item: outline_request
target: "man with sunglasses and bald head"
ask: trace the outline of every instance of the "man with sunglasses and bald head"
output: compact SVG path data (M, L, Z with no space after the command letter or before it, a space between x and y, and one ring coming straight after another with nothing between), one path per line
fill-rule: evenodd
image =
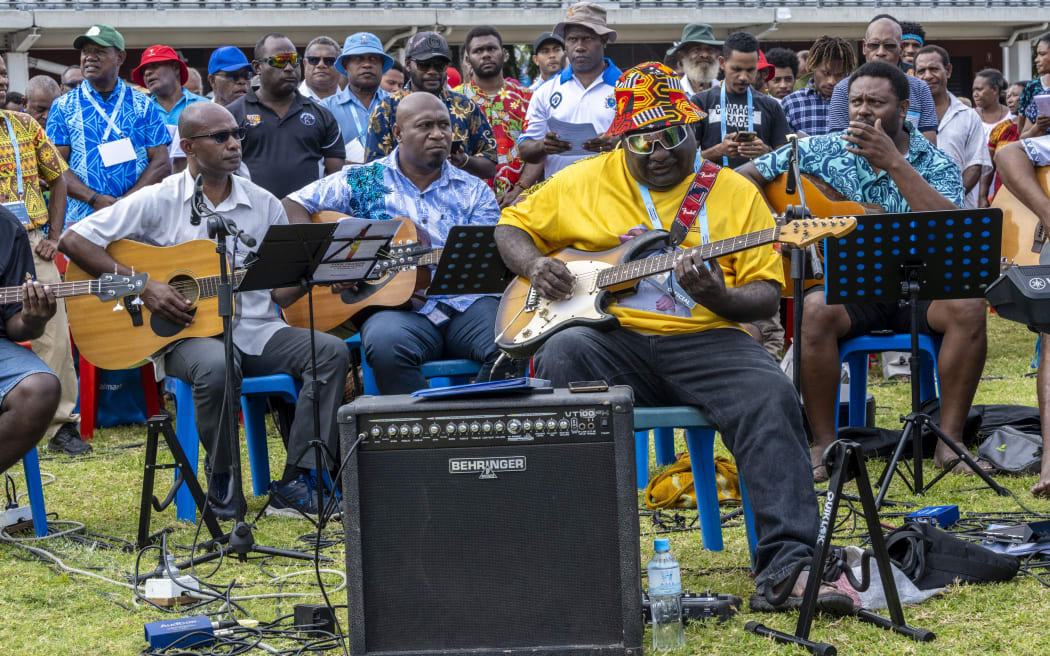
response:
M782 265L771 244L750 249L709 262L678 249L774 227L773 217L756 189L732 170L698 158L693 126L705 117L690 103L672 69L652 61L624 72L615 87L617 113L606 136L618 139L620 148L578 162L554 175L518 205L504 209L495 235L502 256L512 270L532 282L533 291L551 300L572 297L575 277L561 260L544 255L565 246L586 251L608 250L650 230L671 230L672 223L695 216L676 246L663 243L655 253L680 253L673 271L642 279L635 294L618 299L608 309L619 321L619 327L604 332L587 326L568 327L550 337L534 356L537 375L562 388L577 380L600 380L632 387L638 406L695 405L717 428L736 460L755 514L758 541L755 565L757 592L750 602L755 610L777 610L800 605L806 579L801 565L811 557L817 529L817 515L801 413L795 391L773 359L740 325L772 315L777 308L783 279ZM825 612L849 612L853 602L833 588L822 587L817 602Z
M302 95L297 89L301 80L300 59L293 43L281 33L270 33L262 37L256 44L252 67L261 80L258 91L249 88L244 95L230 104L228 108L238 124L248 129L243 144L243 158L254 182L279 198L342 168L345 160L345 147L336 118L320 102Z
M213 103L196 103L184 109L179 122L180 144L187 157L187 169L128 197L78 223L64 233L58 248L92 275L115 271L130 272L130 268L114 260L104 248L119 239L134 239L160 246L173 246L197 239L208 239L207 220L195 225L190 222L196 176L201 175L205 206L234 221L238 227L261 243L269 226L289 222L280 201L258 185L233 174L241 164L241 144L246 132L226 109ZM289 326L282 321L275 305L287 306L303 295L300 287L238 293L235 300L232 336L238 365L231 378L238 397L241 378L285 372L304 382L304 393L314 379L310 367L310 331ZM232 519L230 472L229 439L221 411L224 397L225 363L221 338L190 338L179 341L162 355L166 372L192 384L198 434L208 453L210 490L221 503L212 505L219 519ZM278 514L317 513L313 474L308 473L317 465L307 445L313 438L312 401L310 393L301 394L290 433L284 477L272 486L269 510ZM321 437L333 454L338 452L336 412L342 397L350 356L342 339L316 332L318 397L320 405ZM180 326L188 325L193 319L191 304L170 285L151 278L140 298L152 313ZM233 255L233 268L241 268L253 250L228 237L227 248Z

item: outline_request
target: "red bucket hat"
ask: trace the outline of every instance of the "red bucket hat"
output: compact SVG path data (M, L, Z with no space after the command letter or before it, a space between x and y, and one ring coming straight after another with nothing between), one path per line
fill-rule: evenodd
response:
M768 82L772 80L775 75L775 68L773 64L769 63L765 57L764 52L760 50L759 55L757 69L760 71L765 70L765 81Z
M617 136L640 130L651 131L673 126L691 124L702 120L707 115L691 103L682 88L680 80L670 68L660 62L646 62L625 71L618 80L615 88L616 112L613 122L606 135Z
M184 85L188 79L188 69L186 65L171 47L163 45L155 45L146 49L143 54L139 65L132 71L131 76L132 80L140 86L146 87L143 76L143 70L147 65L156 63L169 61L178 63L180 68L180 85Z

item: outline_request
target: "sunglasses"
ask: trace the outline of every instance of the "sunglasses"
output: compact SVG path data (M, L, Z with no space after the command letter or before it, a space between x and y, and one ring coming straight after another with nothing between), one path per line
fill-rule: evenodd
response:
M895 42L864 42L864 48L869 51L875 52L882 49L888 52L896 52L900 46Z
M636 154L647 155L652 153L657 141L667 150L671 150L683 144L688 139L688 129L680 124L652 132L627 135L626 140L627 149Z
M422 72L430 70L443 71L449 66L449 62L441 58L433 58L431 59L421 61L417 60L415 62L416 68Z
M308 64L312 66L317 66L322 60L326 66L330 67L334 66L337 59L336 57L306 56L305 59Z
M289 54L280 54L261 59L270 66L276 68L284 68L289 65L294 66L298 65L299 61L299 56L296 52Z
M232 82L247 81L252 77L252 72L249 70L242 70L244 71L228 72L222 72L218 74Z
M238 141L242 141L246 136L248 130L242 126L232 130L223 130L212 133L199 135L185 136L189 139L212 138L218 144L223 144L227 142L231 136Z

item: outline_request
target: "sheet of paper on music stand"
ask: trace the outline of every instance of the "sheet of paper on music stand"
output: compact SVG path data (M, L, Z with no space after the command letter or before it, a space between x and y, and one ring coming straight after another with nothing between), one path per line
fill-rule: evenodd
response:
M1041 94L1035 96L1034 99L1037 109L1039 115L1050 115L1050 94Z
M557 134L561 140L572 144L572 149L559 154L575 156L579 155L586 156L596 154L583 149L582 144L599 136L592 123L573 123L550 118L547 123L549 132Z
M350 217L339 221L333 234L332 241L323 259L313 274L313 280L317 283L346 281L365 278L377 256L378 250L388 242L401 226L401 220L374 220Z

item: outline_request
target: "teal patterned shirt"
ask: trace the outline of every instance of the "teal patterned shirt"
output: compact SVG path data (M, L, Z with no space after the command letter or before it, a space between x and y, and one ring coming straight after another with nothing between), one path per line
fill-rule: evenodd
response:
M799 139L798 146L800 172L823 179L850 201L879 204L888 213L909 212L911 208L886 170L876 173L865 158L847 151L841 130L824 135ZM909 150L905 157L915 170L938 192L960 208L963 204L964 191L959 168L949 156L934 146L920 133L909 124L904 123L910 137ZM754 159L754 164L766 180L771 180L787 170L790 154L790 145Z

